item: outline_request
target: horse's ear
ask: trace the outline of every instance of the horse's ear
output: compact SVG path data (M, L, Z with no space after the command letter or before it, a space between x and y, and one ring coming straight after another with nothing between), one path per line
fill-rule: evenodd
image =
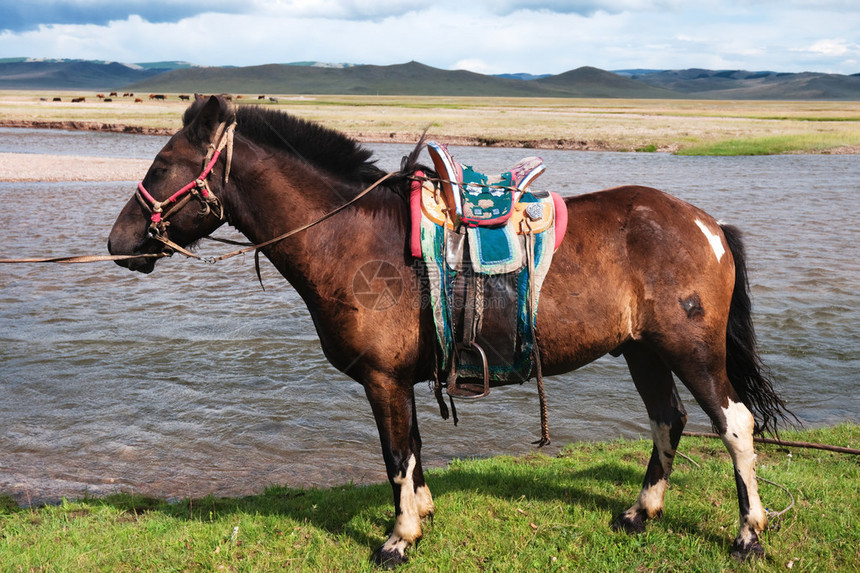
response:
M188 127L188 133L191 138L197 141L206 142L210 141L213 133L221 121L222 109L222 103L217 96L211 95L201 107L197 115Z

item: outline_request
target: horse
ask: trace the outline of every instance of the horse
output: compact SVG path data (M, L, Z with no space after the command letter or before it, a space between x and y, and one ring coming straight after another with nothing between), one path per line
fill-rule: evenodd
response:
M256 106L235 107L219 95L195 100L184 113L183 126L158 153L138 189L119 214L107 240L110 254L132 256L117 263L137 272L152 272L160 256L183 253L226 222L246 236L298 292L310 312L325 357L341 372L362 385L377 426L395 510L393 530L372 556L379 565L394 566L408 560L407 550L422 536L422 521L434 515L435 506L423 472L413 386L437 376L437 342L420 266L408 250L410 185L419 165L424 136L396 172L386 173L376 166L370 151L342 133L283 112ZM730 552L740 560L765 554L759 538L768 521L758 493L752 435L773 430L791 414L771 383L757 351L742 236L738 228L720 223L700 209L653 188L630 185L564 198L568 214L567 229L542 288L537 323L540 368L546 376L572 371L608 353L624 357L651 422L653 446L638 499L609 525L630 533L644 531L647 520L662 516L665 492L687 416L672 375L677 376L707 414L732 458L741 522ZM368 304L352 281L368 262L387 268L385 280L398 282L386 304Z

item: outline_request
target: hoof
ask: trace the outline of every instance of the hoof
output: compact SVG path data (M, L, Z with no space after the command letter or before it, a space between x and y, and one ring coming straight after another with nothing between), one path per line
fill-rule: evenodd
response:
M387 570L393 570L398 566L406 563L408 559L405 554L395 550L386 549L386 547L382 546L373 553L373 560L376 565Z
M623 531L629 534L645 533L645 521L642 511L637 511L632 517L626 512L622 513L615 519L611 525L612 529L616 531Z
M747 542L736 539L732 546L731 556L735 559L739 561L756 560L765 556L765 551L763 547L757 539Z

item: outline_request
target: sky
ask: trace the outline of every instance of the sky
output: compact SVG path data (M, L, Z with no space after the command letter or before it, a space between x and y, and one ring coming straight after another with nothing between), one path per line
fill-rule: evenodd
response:
M590 65L604 70L643 69L742 69L750 71L860 73L860 0L442 0L420 2L405 0L0 0L0 58L15 57L89 59L128 63L182 61L205 66L245 66L303 61L387 65L416 61L446 70L463 69L485 74L516 73L555 74Z

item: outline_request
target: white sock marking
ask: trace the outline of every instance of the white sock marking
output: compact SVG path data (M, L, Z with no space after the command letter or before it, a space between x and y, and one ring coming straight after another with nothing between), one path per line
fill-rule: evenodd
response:
M723 411L727 425L726 432L722 438L733 460L736 469L746 487L749 500L749 514L745 516L741 515L741 535L744 535L745 526L751 528L757 533L761 532L766 526L767 520L758 492L755 465L756 456L753 446L753 440L754 418L745 405L729 400L728 406Z
M418 500L416 499L413 476L413 472L416 466L416 457L412 454L409 459L405 475L396 477L393 481L400 486L400 512L396 519L392 534L384 547L396 549L400 553L421 536L421 526Z

